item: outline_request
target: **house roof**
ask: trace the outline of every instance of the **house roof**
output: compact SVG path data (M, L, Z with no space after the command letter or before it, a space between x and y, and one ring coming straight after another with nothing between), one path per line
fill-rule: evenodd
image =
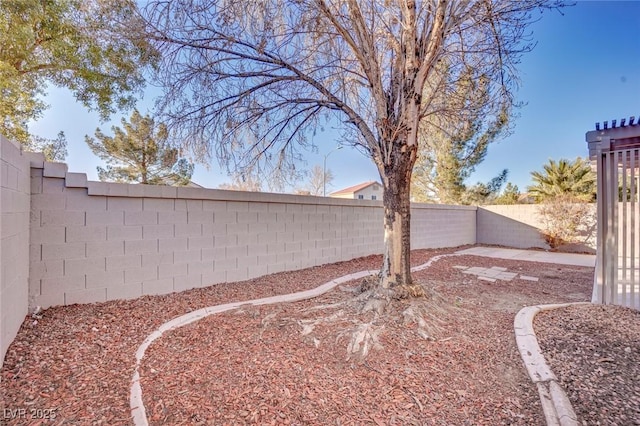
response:
M184 187L195 188L202 188L204 189L205 187L190 180L189 183Z
M352 194L356 192L366 188L372 185L376 184L381 185L377 182L375 181L369 181L363 183L342 189L343 190L336 191L330 194L331 195L348 194Z

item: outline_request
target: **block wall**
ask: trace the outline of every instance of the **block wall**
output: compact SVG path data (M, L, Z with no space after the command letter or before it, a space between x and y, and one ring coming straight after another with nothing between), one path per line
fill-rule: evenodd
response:
M19 146L9 141L0 135L0 229L1 233L0 256L1 273L0 278L0 359L3 359L9 345L17 333L27 313L28 307L29 237L30 179L30 157L22 153Z
M225 282L244 280L271 273L292 270L380 253L383 249L382 204L376 201L336 199L278 194L252 193L203 189L88 182L84 174L69 173L65 164L41 163L32 168L32 201L30 255L30 293L32 306L49 306L133 298L148 294L161 294ZM413 208L413 248L452 246L475 243L475 208L420 205Z
M447 205L423 204L415 204L412 206L411 245L412 249L429 248L454 247L476 243L476 207Z
M500 245L518 248L537 248L550 249L540 232L543 227L538 211L540 205L530 204L524 205L496 205L479 207L477 213L477 244L485 244ZM596 224L595 205L592 206L593 213L589 220L581 229L578 243L559 248L566 251L595 252L596 242Z
M503 205L483 206L478 208L477 217L477 244L492 244L518 248L539 248L548 249L549 247L540 233L540 229L542 225L537 212L539 206L526 204L527 205Z

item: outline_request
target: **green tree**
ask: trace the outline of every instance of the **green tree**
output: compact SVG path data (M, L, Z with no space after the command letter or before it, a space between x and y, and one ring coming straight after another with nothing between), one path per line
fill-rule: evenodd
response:
M141 27L134 0L0 0L0 128L0 132L7 137L26 144L29 138L28 122L37 119L47 106L42 98L48 84L70 89L77 100L89 108L96 108L104 119L117 109L124 109L132 107L135 100L133 95L144 83L142 72L145 67L154 63L157 58L155 52L139 32Z
M561 159L557 162L552 159L543 166L543 172L535 171L531 172L533 184L526 189L532 197L539 203L560 196L570 196L577 200L590 202L595 200L596 188L596 176L591 167L589 162L578 157L573 161L565 159Z
M55 139L50 139L34 135L31 135L23 145L23 146L27 151L43 153L46 161L57 162L64 162L68 153L67 150L67 141L64 132L60 131Z
M508 170L504 169L500 174L486 183L479 182L465 189L461 196L460 203L466 205L481 205L492 204L498 196L498 195L508 176Z
M509 205L518 204L521 194L517 185L515 185L510 182L508 182L503 191L493 202L496 204Z
M412 198L417 201L435 201L447 204L460 204L465 194L472 188L467 188L465 181L485 158L489 144L504 134L508 128L510 103L506 98L493 116L487 109L491 93L490 78L477 72L470 66L460 74L454 74L450 68L441 65L442 73L434 73L425 90L437 93L434 101L437 105L438 110L447 112L426 117L421 123L419 137L421 141L416 162L413 171L411 192ZM443 81L451 80L447 85Z
M154 119L148 116L142 117L138 111L134 109L129 122L122 118L123 129L116 126L112 127L113 137L104 135L98 128L95 133L96 140L86 135L85 139L92 152L108 164L106 169L98 166L98 174L101 181L128 182L137 182L142 184L188 185L195 166L183 158L179 158L179 153L177 148L170 146L168 128L163 124L156 125Z

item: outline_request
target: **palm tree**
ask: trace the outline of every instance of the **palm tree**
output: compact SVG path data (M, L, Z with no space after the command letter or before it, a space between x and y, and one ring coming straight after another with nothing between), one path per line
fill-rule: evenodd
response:
M577 200L590 202L595 200L596 186L596 175L592 170L589 162L578 157L574 162L566 159L561 159L557 162L551 159L543 166L544 172L535 171L531 173L534 184L527 188L528 192L538 202L542 202L560 196L569 197Z

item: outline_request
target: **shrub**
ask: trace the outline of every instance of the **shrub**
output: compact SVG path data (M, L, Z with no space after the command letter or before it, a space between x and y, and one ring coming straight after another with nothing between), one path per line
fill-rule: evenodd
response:
M550 198L540 205L538 212L542 223L541 231L546 241L553 250L562 245L577 242L581 242L581 237L587 238L592 230L589 228L593 221L594 210L592 204L586 202L570 195L565 194Z

